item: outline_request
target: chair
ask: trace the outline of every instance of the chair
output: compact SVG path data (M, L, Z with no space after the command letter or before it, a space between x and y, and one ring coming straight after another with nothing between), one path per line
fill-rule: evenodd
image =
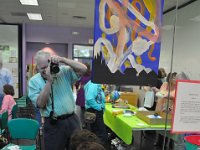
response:
M23 96L19 98L19 100L18 98L16 102L19 108L23 107L21 108L23 108L27 106L26 102L27 103L26 101L27 97L28 96Z
M2 113L0 119L0 128L1 126L0 131L1 129L0 135L4 134L6 127L7 129L8 116L8 112L6 111Z
M25 139L30 140L34 140L35 142L39 129L39 124L36 120L25 118L15 118L17 119L12 119L8 121L8 132L9 130L11 140ZM36 144L31 144L33 145L26 145L28 146L20 145L19 145L21 149L31 150L35 150L36 148ZM12 144L13 143L9 144L12 145Z
M18 110L17 104L13 106L12 109L12 119L18 118L17 117L17 108Z

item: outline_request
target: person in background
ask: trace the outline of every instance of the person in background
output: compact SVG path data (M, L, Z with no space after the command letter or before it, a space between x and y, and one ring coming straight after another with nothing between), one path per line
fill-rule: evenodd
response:
M166 104L168 100L168 96L169 98L169 108L171 112L173 109L174 99L175 95L175 91L176 75L178 73L169 73L166 80L168 81L166 82L164 82L158 91L156 88L155 91L157 91L156 95L158 98L155 111L166 111Z
M164 82L160 88L161 89L154 88L156 89L152 89L156 92L157 102L155 111L158 112L167 112L172 113L173 109L175 94L175 89L176 77L174 73L169 73L166 80L168 82ZM156 146L162 145L163 139L164 138L161 134L157 133L156 136L154 144ZM168 107L169 111L167 111L167 103L169 103ZM170 141L167 139L166 137L166 141Z
M29 81L28 89L28 93L29 97L35 106L39 107L42 117L44 117L44 145L46 150L62 150L69 149L70 143L70 137L75 130L80 129L80 124L79 120L77 116L74 112L75 108L75 103L73 95L72 87L86 71L87 67L83 64L73 60L66 58L54 55L53 56L48 52L40 50L36 54L34 58L38 71L38 73L33 76ZM55 72L58 71L58 73Z
M159 91L157 91L158 100L157 104L156 111L162 111L170 113L174 112L173 111L175 95L175 90L176 80L183 79L188 79L188 78L185 73L182 72L178 74L175 72L173 73L169 73L167 77L167 82L164 82ZM161 134L156 134L156 136L154 144L156 146L161 145L163 140L163 136L159 135ZM181 136L177 136L178 145L176 141L174 144L175 146L179 147L181 143L180 142L179 138L183 137ZM166 138L166 145L170 146L168 145L171 143L172 143L170 139ZM167 112L167 104L169 101L169 109Z
M175 140L173 144L173 146L174 150L185 150L186 149L185 146L184 135L182 134L173 135L176 137L174 138ZM185 72L181 72L176 75L176 80L190 80L190 79L187 74L183 73Z
M100 143L100 139L92 132L86 129L82 129L84 130L76 130L72 135L70 139L70 150L76 150L79 145L84 142L91 142Z
M102 89L102 85L100 84L96 84L92 82L91 83L91 80L87 82L84 87L85 95L85 105L86 111L91 112L96 114L96 118L95 122L90 124L91 130L93 132L99 137L103 145L107 140L107 134L105 125L103 120L103 116L105 107L105 95Z
M86 72L81 78L75 85L76 85L77 93L76 105L79 106L80 106L80 110L79 117L81 121L83 129L84 128L85 128L84 116L85 108L85 95L84 90L83 88L86 83L91 79L91 76L90 65L86 63L85 65L87 66L87 70Z
M78 146L76 150L105 150L105 149L101 144L93 142L84 142L82 143Z
M3 86L3 91L5 94L5 95L3 99L1 108L0 113L1 114L6 111L8 111L8 120L12 119L12 109L15 104L16 106L16 103L13 97L14 95L14 89L12 85L6 84Z
M165 82L166 80L167 74L164 68L159 68L159 70L161 74L161 78L162 82Z
M164 74L161 70L163 69L159 69L158 72L157 79L157 83L156 88L159 89L160 89L161 85L162 87L163 82L163 78L166 78L162 76L165 76L162 74Z
M164 69L162 68L161 67L158 71L157 80L156 86L154 87L148 86L144 86L143 89L145 92L144 107L149 110L155 110L157 103L157 98L159 98L155 96L155 93L159 91L163 83L163 78L165 78L166 74ZM148 105L149 106L145 106L146 102L145 104L146 100L148 102L151 102L152 105L151 106L147 103Z
M2 101L4 96L3 90L3 86L6 84L13 85L13 80L11 72L7 69L5 68L3 68L3 59L1 55L0 57L0 106L2 105Z

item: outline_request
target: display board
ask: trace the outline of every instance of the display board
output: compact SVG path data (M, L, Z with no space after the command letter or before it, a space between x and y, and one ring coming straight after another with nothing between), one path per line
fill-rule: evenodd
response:
M95 16L94 55L92 78L92 81L98 83L105 83L123 85L123 84L136 85L146 85L155 86L157 83L157 76L159 61L160 52L161 26L164 0L151 0L153 1L145 0L114 0L116 1L108 0L96 0L95 7Z
M92 65L93 53L93 45L79 44L73 44L73 60L78 61L85 64L89 64L90 68L91 69L92 69Z
M92 45L88 45L74 44L73 47L73 58L92 59L93 55L93 46Z
M19 78L20 80L19 73L19 63L20 65L19 58L19 27L18 25L14 25L0 24L0 54L3 59L3 67L8 69L11 71L13 79L13 84L15 92L14 98L18 98L19 96L19 89L20 91L19 82Z
M176 89L176 93L174 109L173 121L172 128L172 133L196 133L200 132L200 81L184 80L178 80L177 83Z

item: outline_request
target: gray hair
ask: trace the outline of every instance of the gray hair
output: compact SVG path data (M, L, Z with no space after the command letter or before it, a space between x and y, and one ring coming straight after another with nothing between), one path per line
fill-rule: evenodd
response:
M38 65L38 60L42 57L50 57L51 55L49 52L41 50L40 50L35 54L34 58L35 64Z
M177 74L176 77L177 80L189 80L191 79L187 76L189 75L187 75L183 72L181 72Z

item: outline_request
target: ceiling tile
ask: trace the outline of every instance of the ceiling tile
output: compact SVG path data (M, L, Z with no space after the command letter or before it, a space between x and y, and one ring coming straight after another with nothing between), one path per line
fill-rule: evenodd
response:
M20 4L19 0L0 0L0 17L8 23L27 23L42 24L46 24L64 26L73 26L77 27L81 26L88 27L93 27L94 23L94 10L95 0L38 0L39 6L25 6ZM15 13L24 13L28 12L37 13L41 13L43 17L44 21L30 21L27 17L13 16L10 14L14 12ZM164 0L164 11L168 10L176 5L177 0ZM81 16L86 17L86 20L83 20L73 19L73 16ZM179 0L179 5L181 5L191 0Z

